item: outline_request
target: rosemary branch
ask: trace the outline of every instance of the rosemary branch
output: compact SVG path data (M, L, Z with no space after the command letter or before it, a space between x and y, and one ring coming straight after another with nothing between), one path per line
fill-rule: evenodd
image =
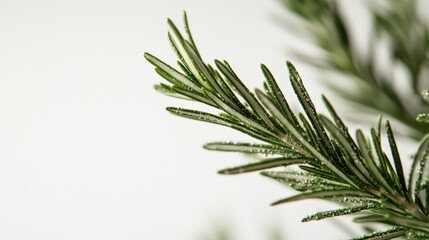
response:
M305 113L296 113L291 110L275 79L266 66L260 65L266 79L263 90L257 89L254 94L244 84L226 61L214 61L216 68L204 62L191 35L185 13L184 22L186 35L182 34L171 20L167 21L170 27L169 40L177 56L179 69L175 68L146 52L144 57L155 67L155 71L168 82L156 85L156 89L168 95L195 101L211 106L220 111L218 114L183 108L169 107L168 111L178 116L225 126L239 131L256 139L258 143L236 142L217 142L205 144L205 148L210 150L242 152L254 154L259 158L258 162L221 170L220 174L233 174L260 171L263 175L287 184L300 193L277 201L273 205L312 198L323 199L341 203L342 209L317 213L303 219L308 221L349 214L358 214L354 221L363 223L378 222L390 225L391 229L363 236L356 239L387 239L400 236L424 236L429 238L429 186L428 182L429 168L424 166L429 159L429 136L425 137L415 157L408 184L405 179L401 161L392 129L388 121L386 123L387 136L392 157L388 157L381 145L381 118L377 128L372 128L369 138L360 129L356 133L356 142L351 136L346 125L326 98L322 98L332 117L328 117L318 113L296 69L290 62L286 63L290 78L290 82Z

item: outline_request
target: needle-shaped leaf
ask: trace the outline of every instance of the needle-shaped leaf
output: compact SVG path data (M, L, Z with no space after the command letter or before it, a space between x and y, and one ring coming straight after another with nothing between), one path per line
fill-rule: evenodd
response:
M352 161L344 160L350 171L364 183L367 184L371 184L372 176L371 178L370 174L361 161L360 157L347 140L337 127L328 119L322 115L320 117L324 125L333 136L335 137L345 150L346 154L350 156Z
M373 196L369 194L355 189L351 189L347 190L342 189L340 190L330 190L314 191L306 192L299 194L286 198L279 200L271 204L272 205L277 205L290 202L307 199L317 198L321 198L342 197L354 196L361 197L373 197Z
M303 156L294 151L291 149L273 145L265 144L244 143L242 142L214 142L210 143L204 144L204 148L209 150L224 151L236 152L249 153L272 154L287 155L291 157L294 156L298 157L299 156Z
M296 128L300 128L299 122L298 121L295 115L292 111L282 92L277 83L275 80L274 76L272 74L266 66L262 64L261 67L263 73L266 79L267 84L270 90L270 92L273 97L279 105L281 109L287 118Z
M290 158L278 157L280 158L266 159L262 161L250 164L234 167L225 169L218 171L218 173L227 175L244 173L249 172L256 171L273 168L282 166L286 166L300 164L305 164L309 162L309 160L305 158Z
M393 133L392 129L390 125L389 121L386 122L386 127L387 135L394 163L396 171L396 175L398 179L398 182L401 188L403 196L407 196L408 198L407 192L407 188L404 174L402 164L399 153Z
M379 231L369 234L365 235L361 237L354 238L351 240L384 240L396 238L402 236L404 236L406 233L406 229L405 229L402 227L394 227L384 231Z
M300 77L294 66L293 66L291 62L287 61L287 65L289 72L290 77L290 81L295 92L302 106L314 129L316 130L318 139L324 146L322 149L325 155L333 155L335 154L332 148L331 142L329 140L318 116L318 114L311 99L308 94L308 93L303 85Z
M205 79L208 83L207 88L208 86L208 89L214 88L212 89L221 96L224 101L228 103L231 107L237 109L235 110L239 110L239 107L235 105L235 102L231 100L227 93L225 93L223 88L218 83L215 78L214 72L210 71L201 58L194 49L188 41L184 41L184 46L187 52L190 56L201 77L201 78Z
M250 115L250 113L249 111L237 97L234 93L231 88L228 84L228 82L223 79L223 78L217 70L212 68L209 64L207 68L211 71L222 90L223 92L226 96L223 96L227 99L230 99L230 101L234 102L229 104L237 106L239 110L246 113L246 115Z
M241 125L226 118L218 116L208 113L200 111L193 110L180 108L168 107L167 110L172 113L179 116L195 120L221 125L235 129L255 138L264 141L276 144L278 143L268 136L263 133L258 132L251 129L243 125Z
M390 185L389 184L386 180L385 178L380 171L379 168L374 160L373 156L371 154L370 147L366 140L364 135L361 130L357 130L356 134L357 138L357 141L362 154L365 160L365 165L379 185L383 186L385 188L391 189Z
M330 171L326 171L328 170L320 167L309 166L305 165L302 165L298 167L306 172L311 173L324 179L331 180L335 181L339 183L343 183L344 181L344 180L334 174Z
M299 113L301 114L298 114L298 118L299 118L302 124L302 128L305 132L304 136L306 137L308 142L319 149L320 149L320 142L318 142L316 135L314 132L314 131L310 124L303 114Z
M189 41L195 50L195 51L199 56L199 53L197 49L196 45L193 39L192 34L190 30L188 19L186 12L183 13L184 26L186 33L188 37Z
M351 146L354 151L356 152L358 151L357 146L353 140L348 130L348 128L343 121L339 116L330 102L324 95L322 95L322 99L333 120L338 128L339 128L346 139Z
M219 61L215 61L216 65L222 73L234 86L238 92L246 101L249 105L255 112L256 114L269 129L273 131L278 131L277 128L270 117L266 111L255 97L249 90L237 77L234 72L231 71L227 62L223 63Z
M409 180L409 187L410 195L414 196L414 199L416 202L419 197L418 198L418 194L422 186L421 186L424 173L427 168L427 163L429 160L429 135L426 135L424 139L422 141L416 155L415 156L410 175Z
M326 177L317 173L297 171L288 170L284 171L265 171L261 173L262 175L273 179L282 183L285 183L294 189L298 191L312 191L329 190L350 189L350 186L344 183L337 182L338 180L331 177ZM305 165L298 165L301 167L307 166L314 163L309 162Z
M379 214L376 214L372 213L374 214L370 214L363 216L357 217L353 219L353 222L360 223L378 222L382 222L386 221L387 217Z
M308 216L302 219L302 222L317 221L337 216L347 215L364 211L366 210L378 208L382 206L381 204L369 203L371 204L361 204L348 207L344 208L327 211L319 212Z
M195 77L205 89L206 90L213 90L213 85L210 84L213 83L209 80L213 80L213 77L209 75L205 66L201 59L187 40L183 40L183 48L188 58L187 63L191 70L191 71Z
M173 90L174 89L170 86L162 83L161 84L157 84L154 86L155 90L168 96L177 98L181 99L190 100L192 100L186 96L183 95Z
M291 135L298 139L301 144L312 154L320 161L329 169L336 174L342 179L348 182L353 186L355 186L355 183L339 169L331 162L327 159L316 149L309 143L305 139L299 131L293 127L293 126L281 113L274 105L266 96L263 92L257 90L256 93L258 97L267 109L278 119L281 124L283 124L288 131L290 131ZM301 148L300 151L303 155L308 156Z
M184 75L176 70L170 66L149 53L145 53L144 56L147 60L155 66L163 70L164 71L160 73L164 73L167 75L160 75L163 77L167 80L172 79L179 81L179 82L188 87L196 91L201 91L199 86L190 80ZM177 82L173 82L174 85Z
M207 104L207 105L215 107L215 104L203 94L192 90L183 88L179 86L173 86L171 89L175 92L196 101Z
M392 167L382 150L381 142L379 132L379 130L376 131L376 130L372 128L371 130L371 134L372 140L376 155L378 160L380 173L383 174L383 178L387 181L388 185L386 186L385 186L388 191L393 194L397 192L393 189L394 185L394 180L392 181L391 173L392 171Z
M210 92L207 91L206 94L218 107L224 111L237 119L239 119L248 125L262 132L275 138L277 137L270 131L263 126L255 120L254 119L250 119L245 116L240 112L231 107L226 103L224 102L215 95Z
M167 22L170 28L171 35L169 31L169 39L172 46L182 63L192 74L196 78L200 85L201 85L208 89L211 89L211 86L207 82L207 80L199 67L197 62L200 56L196 49L192 46L190 46L190 43L185 39L176 26L169 18Z

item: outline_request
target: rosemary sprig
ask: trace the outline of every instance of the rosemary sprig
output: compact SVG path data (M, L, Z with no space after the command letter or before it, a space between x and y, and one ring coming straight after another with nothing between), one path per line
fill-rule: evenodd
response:
M391 225L391 229L367 235L356 239L388 239L400 236L422 236L429 237L429 225L428 170L425 166L429 156L429 135L424 138L415 158L408 184L405 179L391 125L386 121L386 128L389 147L393 156L391 160L384 151L381 142L381 119L377 128L371 129L369 137L360 130L356 132L356 142L352 137L343 121L325 97L324 102L330 113L331 118L318 113L296 69L290 62L286 63L290 78L290 82L305 113L292 112L287 101L278 86L275 79L266 66L260 66L266 79L263 90L257 89L254 94L246 87L226 61L215 61L215 68L204 62L190 34L188 23L185 15L185 23L186 35L182 34L171 20L167 21L170 27L169 40L178 58L179 71L147 52L144 56L155 67L155 71L168 82L157 85L156 89L171 96L192 100L211 106L221 112L216 114L196 110L173 107L166 108L169 112L182 117L226 126L244 133L256 139L258 143L228 142L215 142L206 144L205 148L211 150L241 152L253 154L263 154L257 162L221 170L220 174L236 174L246 172L261 171L262 175L287 184L298 191L298 194L276 201L272 205L313 198L323 199L343 204L340 209L322 212L306 217L302 221L309 221L349 214L358 214L354 222L377 222Z

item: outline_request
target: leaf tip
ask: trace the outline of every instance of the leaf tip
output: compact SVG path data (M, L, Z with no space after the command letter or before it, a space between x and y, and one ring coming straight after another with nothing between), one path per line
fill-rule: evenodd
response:
M322 95L322 100L325 102L329 102L327 98L323 93Z
M284 202L283 199L281 200L279 200L271 203L270 206L276 206Z
M149 61L149 60L152 56L150 53L146 52L144 52L143 55L144 58Z
M230 169L221 169L223 170L218 170L217 173L223 175L228 175L233 174L228 170Z
M213 144L211 143L207 143L202 146L202 147L207 150L215 150L213 148Z
M174 107L166 107L165 109L169 112L174 114L178 112L177 111L178 109Z
M215 59L214 62L217 68L222 69L220 68L224 68L224 64L222 63L223 62L217 59Z

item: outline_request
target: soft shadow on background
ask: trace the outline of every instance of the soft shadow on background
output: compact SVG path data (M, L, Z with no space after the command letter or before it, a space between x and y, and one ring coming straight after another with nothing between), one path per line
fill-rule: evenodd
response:
M273 19L273 14L283 14L283 9L277 1L226 1L172 1L98 1L0 1L0 239L199 239L224 225L236 239L256 240L265 238L273 229L290 239L315 239L315 234L343 239L351 236L347 231L329 221L302 224L299 220L306 215L331 206L318 201L295 203L285 206L269 207L270 202L291 194L289 189L255 174L227 177L215 174L218 169L244 162L242 155L207 152L201 148L203 143L215 140L239 140L245 137L231 130L177 118L164 111L165 106L184 106L188 103L165 97L153 90L153 85L161 80L142 56L146 50L173 64L175 60L166 37L166 18L170 17L181 25L182 10L187 11L195 39L205 59L209 62L214 58L227 59L250 87L260 87L263 78L258 65L263 62L270 68L285 88L289 87L284 63L287 56L284 50L289 44L300 45L299 39L292 38ZM315 101L322 91L316 75L302 63L295 63Z

